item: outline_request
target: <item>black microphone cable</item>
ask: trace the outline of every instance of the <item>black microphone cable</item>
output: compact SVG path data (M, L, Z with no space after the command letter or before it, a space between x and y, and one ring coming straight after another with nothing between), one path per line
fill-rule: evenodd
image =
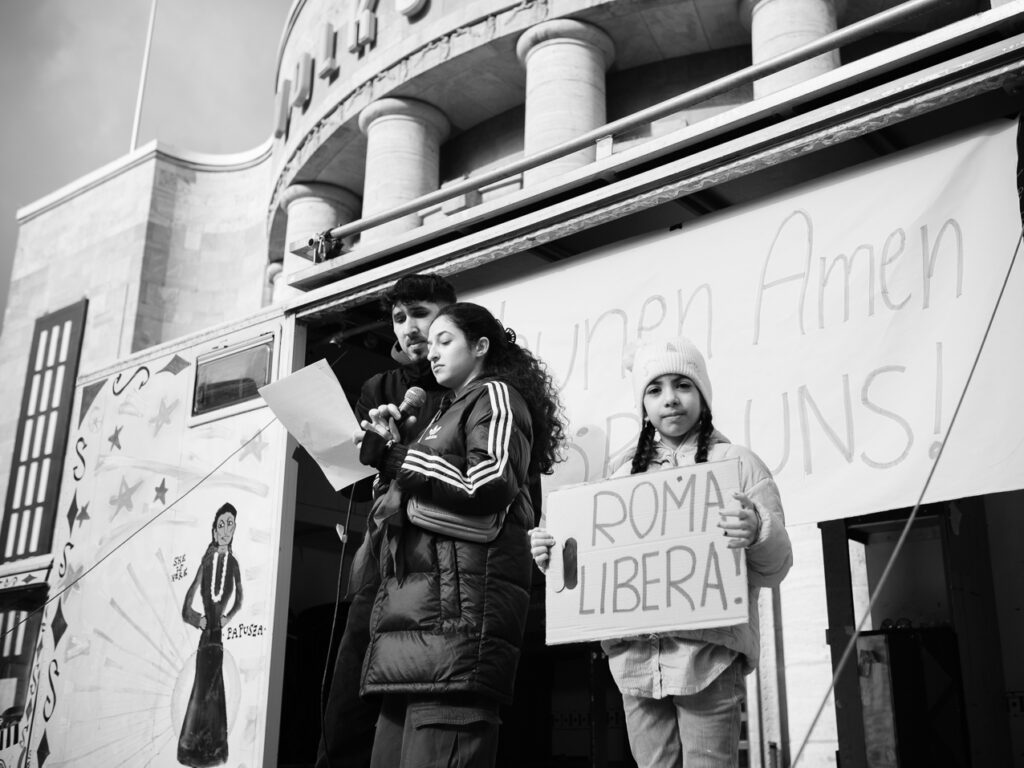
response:
M320 695L320 708L321 740L324 746L324 753L328 768L331 766L330 752L327 742L326 713L326 707L328 692L328 672L331 668L331 658L334 642L334 637L337 627L340 603L342 599L345 568L345 556L349 538L350 524L354 502L356 489L360 481L350 486L351 492L348 499L344 528L340 536L341 542L340 558L336 583L336 594L323 671ZM337 663L337 654L335 654L335 672Z

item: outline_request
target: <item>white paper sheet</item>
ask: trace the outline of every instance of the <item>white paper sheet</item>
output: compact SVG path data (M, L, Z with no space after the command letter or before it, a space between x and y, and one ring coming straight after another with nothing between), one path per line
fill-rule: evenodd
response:
M259 393L290 434L302 445L318 464L334 489L339 490L375 473L375 469L360 464L358 456L359 452L352 439L353 435L359 428L357 419L339 382L325 360L321 360L259 389Z

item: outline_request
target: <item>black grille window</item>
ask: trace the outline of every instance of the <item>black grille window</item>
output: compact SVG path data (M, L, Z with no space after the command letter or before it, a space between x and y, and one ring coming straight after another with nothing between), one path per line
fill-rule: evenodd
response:
M84 300L36 320L15 441L0 541L0 561L5 562L46 553L50 547L75 386L87 302Z

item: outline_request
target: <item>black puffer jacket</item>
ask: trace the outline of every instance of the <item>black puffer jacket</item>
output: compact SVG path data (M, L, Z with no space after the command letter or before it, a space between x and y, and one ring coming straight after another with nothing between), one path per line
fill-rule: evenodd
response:
M394 503L401 506L379 550L382 580L370 619L371 641L363 664L362 694L469 692L510 703L528 607L532 563L527 532L534 519L527 478L532 442L532 423L526 403L515 389L495 379L476 379L435 417L413 445L391 447L385 471L396 477ZM405 516L404 501L413 493L466 515L485 514L509 507L502 532L489 544L473 543L433 534L410 524Z

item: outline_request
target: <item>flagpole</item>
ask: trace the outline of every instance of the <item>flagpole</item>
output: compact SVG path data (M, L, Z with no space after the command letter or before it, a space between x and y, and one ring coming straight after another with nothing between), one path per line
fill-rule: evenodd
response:
M157 0L152 0L151 10L140 78L131 137L130 152L136 150L146 80L157 9Z

